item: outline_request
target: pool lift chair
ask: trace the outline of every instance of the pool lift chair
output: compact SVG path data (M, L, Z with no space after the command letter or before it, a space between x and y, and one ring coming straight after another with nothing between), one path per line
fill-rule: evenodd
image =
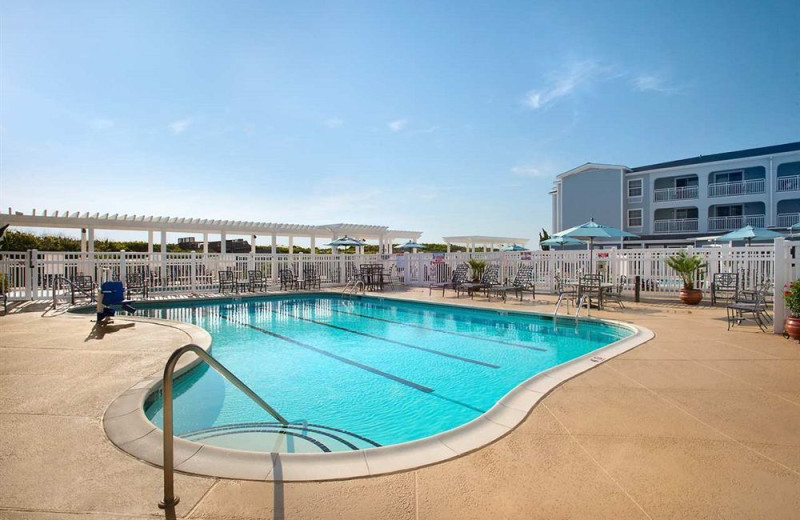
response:
M137 310L130 304L134 302L124 299L125 289L122 282L118 281L109 281L103 283L97 294L97 324L103 324L108 323L108 320L116 314L117 310L123 310L132 314Z

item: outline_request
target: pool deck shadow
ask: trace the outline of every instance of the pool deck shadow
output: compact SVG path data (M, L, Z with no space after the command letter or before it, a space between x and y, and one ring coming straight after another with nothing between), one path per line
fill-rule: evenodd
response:
M181 497L174 518L242 519L345 518L455 519L482 518L798 518L800 498L800 345L747 324L726 332L723 307L685 307L669 301L626 303L627 310L592 311L592 316L636 323L656 332L652 340L560 385L548 394L514 431L481 449L439 464L382 476L330 482L253 482L176 474L176 493ZM172 326L141 321L87 342L93 324L90 316L61 315L48 318L30 311L0 317L0 477L0 518L166 518L156 505L162 497L162 471L119 450L106 438L101 418L109 403L133 385L160 372L170 352L190 340L188 332ZM507 303L428 293L428 288L389 292L384 296L508 310L552 312L555 299L546 295L521 302L511 299Z

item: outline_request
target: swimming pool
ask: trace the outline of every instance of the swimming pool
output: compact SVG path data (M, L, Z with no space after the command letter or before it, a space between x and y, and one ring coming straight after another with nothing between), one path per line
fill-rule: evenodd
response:
M175 432L180 438L221 447L264 452L305 453L347 451L406 443L454 429L478 418L516 387L535 375L635 334L633 328L590 320L559 319L557 323L547 316L367 297L347 299L331 294L305 294L234 301L156 305L142 310L148 316L192 323L211 332L214 356L292 423L283 427L214 371L202 363L175 381ZM156 392L145 401L145 412L148 419L161 428L161 398Z

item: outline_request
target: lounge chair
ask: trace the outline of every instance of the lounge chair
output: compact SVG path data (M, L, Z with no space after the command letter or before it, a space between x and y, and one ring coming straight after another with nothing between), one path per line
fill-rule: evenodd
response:
M488 294L491 287L500 285L499 274L499 265L491 264L486 267L479 282L473 282L463 283L456 287L457 297L459 297L462 291L466 292L473 299L475 291L484 290Z
M261 289L266 292L267 288L267 281L262 271L258 270L248 270L248 290L251 292L256 292L256 289Z
M226 288L232 292L236 292L238 288L233 272L228 270L218 271L219 279L218 277L219 289L220 294L224 294Z
M283 269L279 271L281 286L281 290L296 290L301 288L300 282L297 278L294 273L291 269Z
M433 288L442 289L442 296L444 296L445 289L450 288L454 289L467 281L467 276L469 267L465 262L457 265L452 274L450 281L431 283L429 286L429 296L431 293Z
M507 301L507 293L513 291L521 301L525 291L532 293L532 299L535 299L535 286L532 279L533 269L531 265L525 264L520 266L512 282L501 285L491 286L487 289L487 294L491 300L491 294L496 293L502 295L503 301Z

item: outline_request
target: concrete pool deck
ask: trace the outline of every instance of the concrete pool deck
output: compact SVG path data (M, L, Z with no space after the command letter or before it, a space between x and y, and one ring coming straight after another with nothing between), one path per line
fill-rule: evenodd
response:
M494 443L453 460L403 473L345 481L285 483L238 481L176 474L176 492L182 499L175 512L177 518L422 518L796 518L800 509L800 345L746 325L727 333L723 307L688 307L670 302L629 304L624 312L613 307L591 315L631 322L654 330L656 338L564 383L548 394L516 429ZM169 353L190 339L182 329L137 321L132 327L121 318L106 334L93 334L89 316L42 316L41 311L0 316L0 482L0 518L142 518L165 517L155 504L162 498L162 471L120 451L106 439L101 418L110 401L139 381L161 370ZM388 295L485 307L552 312L554 297L538 296L536 302L490 302L429 294L425 288Z

